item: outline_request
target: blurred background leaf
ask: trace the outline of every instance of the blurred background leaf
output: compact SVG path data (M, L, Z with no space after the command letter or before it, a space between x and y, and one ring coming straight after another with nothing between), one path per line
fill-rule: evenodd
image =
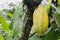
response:
M2 12L0 12L0 21L2 25L2 27L3 29L8 31L9 29L9 25L6 20L2 14Z
M0 36L0 40L4 40L3 36L1 34Z

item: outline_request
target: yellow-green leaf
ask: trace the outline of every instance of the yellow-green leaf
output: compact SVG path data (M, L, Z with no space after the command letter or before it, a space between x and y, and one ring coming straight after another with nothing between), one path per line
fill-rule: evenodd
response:
M4 40L3 36L0 35L0 40Z

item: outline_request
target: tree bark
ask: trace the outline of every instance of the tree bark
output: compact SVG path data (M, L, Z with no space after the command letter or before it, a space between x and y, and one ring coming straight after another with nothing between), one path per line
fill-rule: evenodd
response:
M32 28L33 22L33 12L35 8L39 5L42 0L23 0L23 10L25 15L23 21L23 27L22 25L23 29L24 30L22 30L23 32L22 37L18 40L28 40L31 28Z

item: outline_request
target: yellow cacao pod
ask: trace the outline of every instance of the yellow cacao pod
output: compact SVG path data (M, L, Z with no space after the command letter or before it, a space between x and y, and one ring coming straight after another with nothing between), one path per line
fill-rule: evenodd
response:
M43 5L39 5L34 11L33 16L33 25L31 31L32 35L35 31L39 36L43 36L48 27L48 15L47 11L44 7Z

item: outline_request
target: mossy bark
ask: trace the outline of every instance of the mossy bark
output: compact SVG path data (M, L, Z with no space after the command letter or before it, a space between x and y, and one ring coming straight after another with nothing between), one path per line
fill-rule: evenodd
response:
M41 0L23 0L23 9L25 16L24 14L23 24L22 28L23 26L23 31L22 29L23 32L22 37L18 40L28 40L31 28L32 28L33 22L33 13L35 8L40 4Z

